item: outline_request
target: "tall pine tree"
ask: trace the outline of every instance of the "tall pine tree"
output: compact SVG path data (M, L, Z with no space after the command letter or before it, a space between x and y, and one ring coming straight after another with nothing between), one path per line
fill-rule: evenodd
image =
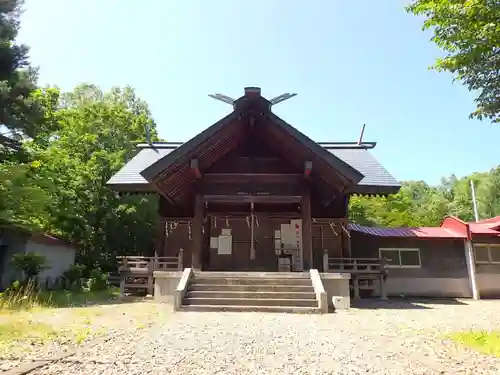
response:
M20 25L19 21L23 0L0 0L0 152L15 149L22 137L32 137L36 135L38 130L37 124L43 121L43 108L31 94L37 89L36 84L37 71L28 63L28 46L16 43L16 39Z

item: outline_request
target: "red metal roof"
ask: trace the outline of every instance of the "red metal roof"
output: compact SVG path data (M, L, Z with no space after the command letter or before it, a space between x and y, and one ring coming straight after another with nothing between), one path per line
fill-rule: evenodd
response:
M349 224L349 229L357 232L380 237L404 237L427 238L471 239L471 234L478 235L484 235L500 237L500 216L475 222L469 223L463 221L453 216L450 216L444 219L440 227L414 227L410 228L396 227L370 227L357 224Z
M447 228L439 227L413 227L409 228L395 227L369 227L356 224L348 224L349 229L358 232L375 236L384 237L405 237L428 238L450 238L465 239L464 235L453 231Z
M500 216L495 217L483 220L477 222L469 223L469 228L470 226L471 233L476 234L500 236Z

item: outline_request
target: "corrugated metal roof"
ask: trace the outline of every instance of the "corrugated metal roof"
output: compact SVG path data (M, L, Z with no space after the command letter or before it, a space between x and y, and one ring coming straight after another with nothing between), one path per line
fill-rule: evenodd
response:
M358 186L389 187L399 189L400 184L370 153L368 150L361 148L336 148L328 150L333 154L356 169L365 176L358 184Z
M438 227L415 227L411 228L391 227L369 227L357 224L351 223L347 226L350 230L370 235L381 237L405 237L428 238L448 238L452 239L454 238L461 239L465 238L460 234L456 233L446 228Z
M145 169L150 166L158 160L169 153L174 150L171 148L158 147L158 148L145 147L141 147L139 152L129 161L114 175L111 178L107 183L109 185L119 185L124 184L128 185L135 184L143 184L147 185L149 183L140 173Z
M472 234L491 235L496 236L500 236L500 232L499 231L495 229L498 225L499 224L489 223L483 223L480 222L476 223L469 223L469 227Z

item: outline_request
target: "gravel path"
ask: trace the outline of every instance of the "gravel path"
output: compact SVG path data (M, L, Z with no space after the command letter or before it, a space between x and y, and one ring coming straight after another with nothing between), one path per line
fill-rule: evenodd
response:
M185 312L159 317L152 328L133 333L85 351L62 362L52 364L31 373L48 375L57 374L85 375L100 374L253 374L451 374L500 374L500 359L485 356L453 344L446 340L445 334L456 330L500 328L500 301L468 301L453 303L413 303L401 302L367 302L360 308L328 315L303 315L244 313L205 313Z

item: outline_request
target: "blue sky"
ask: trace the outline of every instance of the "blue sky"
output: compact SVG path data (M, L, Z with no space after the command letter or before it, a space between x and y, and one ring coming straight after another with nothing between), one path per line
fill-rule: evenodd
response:
M160 0L26 0L19 40L29 44L31 61L40 67L40 85L54 85L69 91L78 83L91 82L106 90L115 85L131 85L149 105L162 137L172 141L187 140L229 112L229 106L209 98L208 94L218 92L234 97L242 95L244 86L261 86L264 96L270 98L285 92L297 92L298 96L277 106L273 111L316 141L357 141L362 124L366 122L365 140L379 142L373 154L398 180L421 179L433 184L451 173L461 176L476 171L485 171L500 163L497 143L500 138L500 126L467 119L473 108L473 95L457 83L453 84L451 75L429 71L428 67L441 52L429 42L430 34L421 31L421 20L405 13L403 0L366 1L314 0L310 1L294 0L188 0L182 1Z

